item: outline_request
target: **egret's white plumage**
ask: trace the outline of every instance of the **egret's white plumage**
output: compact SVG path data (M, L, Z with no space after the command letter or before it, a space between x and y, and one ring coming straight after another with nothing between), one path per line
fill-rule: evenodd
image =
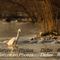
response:
M21 32L21 29L18 29L17 36L10 39L7 43L8 47L9 46L13 45L15 41L17 41L19 37L19 33Z

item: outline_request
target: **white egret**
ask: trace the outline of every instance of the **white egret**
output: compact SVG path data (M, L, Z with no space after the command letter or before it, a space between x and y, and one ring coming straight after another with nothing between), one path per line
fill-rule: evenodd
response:
M19 35L21 31L21 29L18 29L17 36L16 37L12 37L7 43L8 46L12 46L15 42L16 43L19 38Z

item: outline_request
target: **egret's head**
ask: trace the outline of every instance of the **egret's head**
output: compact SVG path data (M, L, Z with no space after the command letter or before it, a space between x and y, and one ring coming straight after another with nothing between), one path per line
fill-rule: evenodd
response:
M38 33L41 35L42 33L43 32Z
M18 32L21 32L21 29L18 29Z

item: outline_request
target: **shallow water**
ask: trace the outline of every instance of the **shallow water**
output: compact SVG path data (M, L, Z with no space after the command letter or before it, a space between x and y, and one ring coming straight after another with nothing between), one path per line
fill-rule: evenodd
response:
M0 60L60 60L60 58L0 58Z
M44 58L44 57L42 58L42 57L31 57L31 58L26 58L26 57L25 58L24 57L0 57L0 60L60 60L60 58L57 57L50 57L51 58L47 57L47 58ZM10 49L11 51L9 52L10 54L13 53L14 54L12 51L13 49L17 49L17 47L8 47L6 44L0 43L0 51L1 51L1 49L5 49L5 50ZM33 45L32 44L30 48L33 47ZM40 47L37 45L37 48ZM21 46L18 46L20 48L22 45ZM4 52L2 54L4 54ZM18 50L17 53L18 53ZM25 46L26 47L26 45ZM4 47L2 48L2 47ZM5 52L5 53L7 53ZM35 45L34 46L35 46Z
M2 52L2 54L6 53L6 50L8 50L8 49L12 51L9 51L9 53L14 53L12 52L13 49L17 49L17 47L9 47L6 44L2 43L3 41L8 41L11 37L16 36L17 30L18 30L18 28L21 28L22 30L21 36L24 36L23 38L22 37L20 37L20 40L27 40L32 37L32 35L30 36L30 34L34 34L38 30L37 26L34 25L34 24L31 24L31 23L16 23L14 22L14 23L4 23L0 21L0 51L1 51L1 49L5 49L5 52ZM51 58L40 58L38 57L38 58L37 57L34 57L34 58L24 58L24 57L23 58L20 58L20 57L14 57L12 58L12 57L0 57L0 60L60 60L60 58L57 58L57 57L51 57ZM19 47L25 47L26 49L27 45L23 45L23 46L21 46L19 45ZM33 46L31 45L28 47L33 48L35 45ZM40 47L39 45L36 45L38 49L38 47ZM28 35L29 37L26 37ZM18 53L18 51L16 53ZM28 34L29 34L29 35ZM35 47L36 48L36 47ZM18 48L19 49L19 48ZM1 52L0 52L1 53Z

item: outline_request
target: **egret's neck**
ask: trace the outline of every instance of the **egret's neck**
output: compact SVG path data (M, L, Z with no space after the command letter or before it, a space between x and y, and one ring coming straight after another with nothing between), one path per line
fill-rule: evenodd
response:
M19 36L20 32L18 31L17 33L16 40L20 39L19 38Z

